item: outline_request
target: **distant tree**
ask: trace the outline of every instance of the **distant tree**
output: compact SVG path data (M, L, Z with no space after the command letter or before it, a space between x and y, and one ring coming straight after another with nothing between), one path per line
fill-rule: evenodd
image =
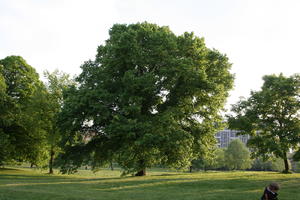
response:
M253 156L262 156L266 158L275 155L275 156L283 159L285 166L284 172L288 172L290 168L288 163L287 152L292 148L297 149L299 145L300 139L299 132L300 134L300 75L295 75L286 77L281 74L279 76L273 75L263 76L264 83L260 91L255 92L251 91L251 95L247 100L242 100L233 106L232 110L235 114L235 116L230 116L228 120L231 128L234 129L241 130L241 134L251 134L251 138L247 144L253 149Z
M261 158L258 158L254 159L254 160L252 164L251 169L251 170L258 171L271 171L272 169L272 162L269 160L265 160Z
M137 172L136 175L146 175L146 168L159 164L179 168L184 168L190 165L190 161L202 154L214 143L214 134L218 128L216 123L221 120L220 113L233 83L233 76L229 70L231 66L226 56L205 46L203 39L197 37L192 33L185 33L178 37L167 27L161 27L147 22L127 25L117 24L112 27L109 32L110 37L104 45L99 46L95 61L85 62L82 66L82 72L77 79L80 86L69 91L69 97L64 104L62 115L62 126L73 128L67 132L74 134L79 132L83 135L88 135L89 140L82 144L89 155L93 155L93 166L98 166L114 158L123 169L125 173Z
M57 154L60 150L61 134L59 129L58 120L58 116L61 111L63 104L63 91L75 83L68 74L56 70L51 73L45 70L44 75L46 79L45 85L48 93L47 99L45 101L47 105L43 108L47 110L44 117L48 119L49 125L47 128L47 139L49 147L49 174L53 174L54 159Z
M275 158L270 158L267 160L262 159L264 158L257 158L253 161L252 165L251 170L266 171L283 171L285 168L283 160L280 158L273 157ZM289 164L290 165L291 165L290 161Z
M192 164L190 168L190 172L192 172L192 170L203 170L205 171L210 169L214 169L214 168L216 164L216 153L218 150L216 146L211 146L211 148L203 154L198 159L192 160L191 164Z
M225 151L224 157L225 159L225 164L228 169L235 170L239 170L246 169L251 167L251 163L250 152L243 142L242 142L238 139L232 141L231 142L228 147Z
M219 170L226 169L225 154L225 150L227 149L219 148L215 151L215 161L213 167L215 169Z
M39 81L39 77L34 68L27 64L23 58L18 56L10 56L0 60L0 91L1 95L0 104L1 109L0 116L0 136L1 140L0 145L0 163L4 163L9 160L27 161L33 163L40 163L43 159L43 151L45 134L44 125L42 117L43 113L39 110L38 105L39 101L36 97L42 94L45 90L41 81Z
M193 170L223 170L227 169L225 159L225 150L227 149L219 148L213 148L210 152L209 154L204 157L199 158L192 161L192 165L190 171Z
M285 170L285 165L282 158L273 158L275 159L271 159L271 169L272 171L276 171L281 172ZM289 160L288 161L289 169L291 169L291 164Z

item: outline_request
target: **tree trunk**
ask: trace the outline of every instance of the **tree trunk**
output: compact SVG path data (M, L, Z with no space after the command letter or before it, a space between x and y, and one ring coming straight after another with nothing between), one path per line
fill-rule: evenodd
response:
M191 165L189 168L189 172L192 173L193 167Z
M146 174L146 169L143 169L141 170L134 175L136 176L145 176Z
M113 162L111 160L110 164L110 167L112 171L114 170L113 166Z
M145 162L142 158L141 161L140 159L138 163L140 168L139 170L141 171L139 171L134 175L137 176L145 176L146 174L146 169Z
M53 174L53 166L54 154L55 154L52 145L51 148L50 153L49 168L49 174Z
M283 160L284 160L285 170L284 169L283 173L289 173L290 172L289 169L289 165L287 157L287 153L285 152L282 154L284 155Z

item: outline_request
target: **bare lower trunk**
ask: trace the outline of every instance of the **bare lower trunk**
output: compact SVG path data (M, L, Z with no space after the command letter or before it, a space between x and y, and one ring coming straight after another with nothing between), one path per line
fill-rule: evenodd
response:
M139 171L134 175L137 176L145 176L146 175L146 171L145 162L142 158L139 162L140 171Z
M285 169L283 172L284 173L289 173L290 172L289 165L287 157L287 153L285 151L284 154L284 159L283 157Z
M113 162L111 160L110 164L110 167L112 171L114 170L113 166Z
M146 169L142 169L144 170L141 170L134 175L136 176L145 176L146 174Z

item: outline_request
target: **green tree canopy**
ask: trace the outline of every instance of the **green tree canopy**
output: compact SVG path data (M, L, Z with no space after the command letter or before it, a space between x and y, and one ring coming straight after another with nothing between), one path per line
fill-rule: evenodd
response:
M61 119L63 127L73 127L68 132L84 135L87 140L80 145L89 153L93 155L93 165L97 167L113 157L127 172L140 172L136 175L145 175L145 169L159 163L178 168L189 166L190 161L206 151L214 142L214 134L217 128L217 123L221 118L219 113L233 84L233 76L229 71L231 66L227 57L216 50L207 48L203 38L196 37L193 33L185 33L177 37L168 27L162 27L144 22L130 25L116 24L109 31L109 38L104 45L99 45L95 61L86 61L82 66L82 73L76 78L80 86L69 91L64 105Z
M284 160L285 166L285 172L289 172L289 167L287 153L291 148L298 149L300 138L300 118L299 114L300 108L300 75L294 75L287 78L281 74L279 75L268 75L263 77L264 83L260 91L255 92L251 92L251 95L248 99L242 100L233 106L232 110L235 115L229 116L229 123L231 128L241 130L241 134L251 134L251 138L248 143L252 150L254 155L268 157L274 155Z
M7 87L5 81L4 76L0 73L0 116L0 166L4 164L4 161L8 160L10 149L9 135L5 134L3 129L5 124L7 120L8 122L7 115L6 105L7 97L6 91ZM3 67L4 68L1 64L0 66L0 71L3 71Z
M282 158L278 158L274 157L276 158L270 158L267 160L262 159L264 158L257 158L253 161L252 165L251 170L266 171L275 171L282 172L285 168L284 162L283 162ZM289 165L291 166L291 164L289 161Z
M0 148L1 154L5 154L5 157L0 156L0 162L4 162L12 159L21 161L25 160L35 164L41 161L43 156L42 150L44 146L43 140L44 142L45 131L43 127L42 113L38 106L41 99L36 98L45 92L43 85L39 80L39 77L35 70L20 56L10 56L0 60L0 84L1 88L0 91L1 95L0 104L1 109L0 116L0 138L1 136Z
M231 141L228 147L225 151L224 157L225 159L225 164L228 169L235 170L240 170L250 168L251 166L250 152L243 142L242 142L238 139Z
M219 148L216 146L209 151L209 154L206 156L201 156L201 158L197 159L192 161L192 165L190 169L190 171L195 170L193 169L200 170L222 170L226 169L225 154L225 149L221 148Z
M227 149L222 148L218 148L215 153L215 158L214 169L224 169L226 168L225 159L225 150Z
M49 174L53 174L54 159L60 150L59 145L61 141L61 134L59 129L58 120L58 116L61 110L63 103L63 91L72 85L74 85L74 81L70 77L69 75L65 73L58 70L51 72L45 71L44 75L46 79L45 85L48 93L47 98L45 101L44 109L46 110L44 118L48 120L49 125L47 128L47 137L49 149L48 148L49 154Z

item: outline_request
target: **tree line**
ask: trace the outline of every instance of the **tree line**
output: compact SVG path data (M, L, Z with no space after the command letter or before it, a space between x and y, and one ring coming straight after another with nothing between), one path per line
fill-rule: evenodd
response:
M251 151L246 146L240 139L232 140L227 148L216 148L212 151L212 155L209 157L202 157L198 159L192 161L192 164L190 168L190 172L196 171L219 170L225 171L228 170L241 170L264 171L276 171L281 172L285 170L285 165L283 159L275 156L276 155L269 155L268 159L264 159L264 157L260 156L255 157L251 156ZM288 164L290 168L294 172L300 172L300 162L294 161L292 158L294 153L288 153Z
M146 175L146 169L159 165L181 169L189 167L193 160L210 158L216 143L214 134L225 126L222 114L228 93L233 88L234 75L230 72L231 64L226 55L205 46L204 39L187 32L177 37L168 27L145 22L134 24L115 24L109 31L109 38L98 47L95 59L86 61L81 67L82 71L74 80L67 74L57 71L44 73L46 81L42 82L35 70L21 56L8 56L0 61L0 165L11 162L27 162L37 166L49 166L49 173L53 173L53 167L57 165L63 173L71 173L77 170L80 166L89 165L95 170L102 166L116 162L123 170L124 174ZM232 109L234 114L227 117L230 127L241 130L241 134L252 134L249 144L253 150L253 156L262 156L266 159L271 156L280 157L286 162L286 153L290 147L298 151L299 141L299 75L289 77L271 75L264 78L265 82L261 92L252 92L249 99L238 102ZM295 157L299 157L298 152Z
M34 166L49 166L49 173L53 173L53 164L55 155L60 151L60 143L62 135L59 130L58 121L58 116L61 111L63 102L63 91L75 83L68 75L57 70L51 73L47 71L43 74L47 80L44 84L40 79L34 68L27 64L27 63L21 56L8 56L0 61L0 77L1 93L0 106L1 110L0 119L0 165L17 162L27 162Z

